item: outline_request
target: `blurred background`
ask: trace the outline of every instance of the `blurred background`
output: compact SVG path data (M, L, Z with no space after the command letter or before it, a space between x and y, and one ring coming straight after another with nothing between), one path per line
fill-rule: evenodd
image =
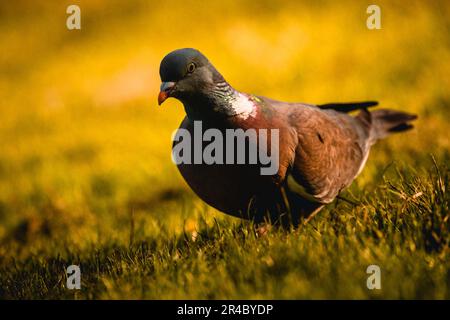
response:
M236 89L281 100L314 103L378 100L382 106L420 114L416 129L406 135L394 136L374 148L365 171L356 184L360 188L369 190L377 183L380 171L393 161L419 170L423 165L429 167L429 156L432 152L441 164L450 160L448 125L450 110L450 3L446 1L375 1L381 8L382 30L368 30L366 8L374 1L160 1L76 0L70 1L27 1L1 2L0 10L0 256L27 256L40 250L51 252L63 245L81 247L113 241L128 243L130 220L134 238L141 239L167 230L176 233L197 228L198 215L229 219L207 207L190 191L170 159L171 135L184 117L184 110L178 101L170 99L161 107L156 106L159 87L159 62L169 51L191 46L204 53L223 75ZM71 3L81 7L81 30L68 30L66 9Z

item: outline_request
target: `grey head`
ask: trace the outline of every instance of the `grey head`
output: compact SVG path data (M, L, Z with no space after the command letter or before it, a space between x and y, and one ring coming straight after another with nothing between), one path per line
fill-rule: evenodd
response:
M158 99L159 106L169 97L174 97L182 102L188 116L191 120L195 120L218 115L219 114L228 114L230 111L230 102L237 93L202 53L195 49L189 48L176 50L171 52L162 59L160 66L160 76L162 82Z

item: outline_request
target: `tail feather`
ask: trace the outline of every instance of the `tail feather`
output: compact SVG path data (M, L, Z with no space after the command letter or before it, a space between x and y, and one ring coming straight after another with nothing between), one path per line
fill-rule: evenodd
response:
M371 138L375 141L384 138L392 133L401 132L409 130L413 128L413 126L410 122L417 119L417 115L393 110L385 109L381 109L370 112L371 131Z
M362 102L340 103L326 103L328 104L317 105L319 108L324 109L331 109L335 110L339 112L343 112L347 113L355 110L368 108L370 107L377 106L379 102L375 101L366 101Z

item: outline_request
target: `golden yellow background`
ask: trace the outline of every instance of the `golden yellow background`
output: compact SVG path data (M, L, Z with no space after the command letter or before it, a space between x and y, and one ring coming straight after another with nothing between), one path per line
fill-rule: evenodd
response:
M418 170L430 167L430 152L441 163L448 163L450 156L448 125L450 102L450 6L448 1L375 1L381 8L382 30L368 30L366 7L374 1L86 1L25 1L1 2L0 10L0 257L24 259L35 253L44 258L67 248L83 249L113 243L123 244L164 234L195 233L199 226L199 215L207 220L227 218L204 205L187 187L170 158L171 135L185 115L182 105L172 98L159 108L156 102L160 84L159 64L164 55L177 48L192 47L202 51L236 89L281 100L315 103L379 100L381 106L419 114L415 131L389 138L374 148L363 175L359 178L355 190L375 187L383 169L392 162ZM66 7L75 3L81 7L81 30L66 29Z

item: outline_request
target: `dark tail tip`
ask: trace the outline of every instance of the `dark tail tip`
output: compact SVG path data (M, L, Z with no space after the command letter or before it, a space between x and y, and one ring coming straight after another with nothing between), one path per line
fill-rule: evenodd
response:
M415 114L411 114L403 112L392 110L386 109L382 109L371 112L371 115L373 120L375 139L380 139L385 137L391 133L403 132L412 129L414 126L410 122L415 120L419 117Z
M397 132L401 132L409 130L415 127L411 124L407 123L403 123L401 124L396 126L389 129L388 131L393 133Z

